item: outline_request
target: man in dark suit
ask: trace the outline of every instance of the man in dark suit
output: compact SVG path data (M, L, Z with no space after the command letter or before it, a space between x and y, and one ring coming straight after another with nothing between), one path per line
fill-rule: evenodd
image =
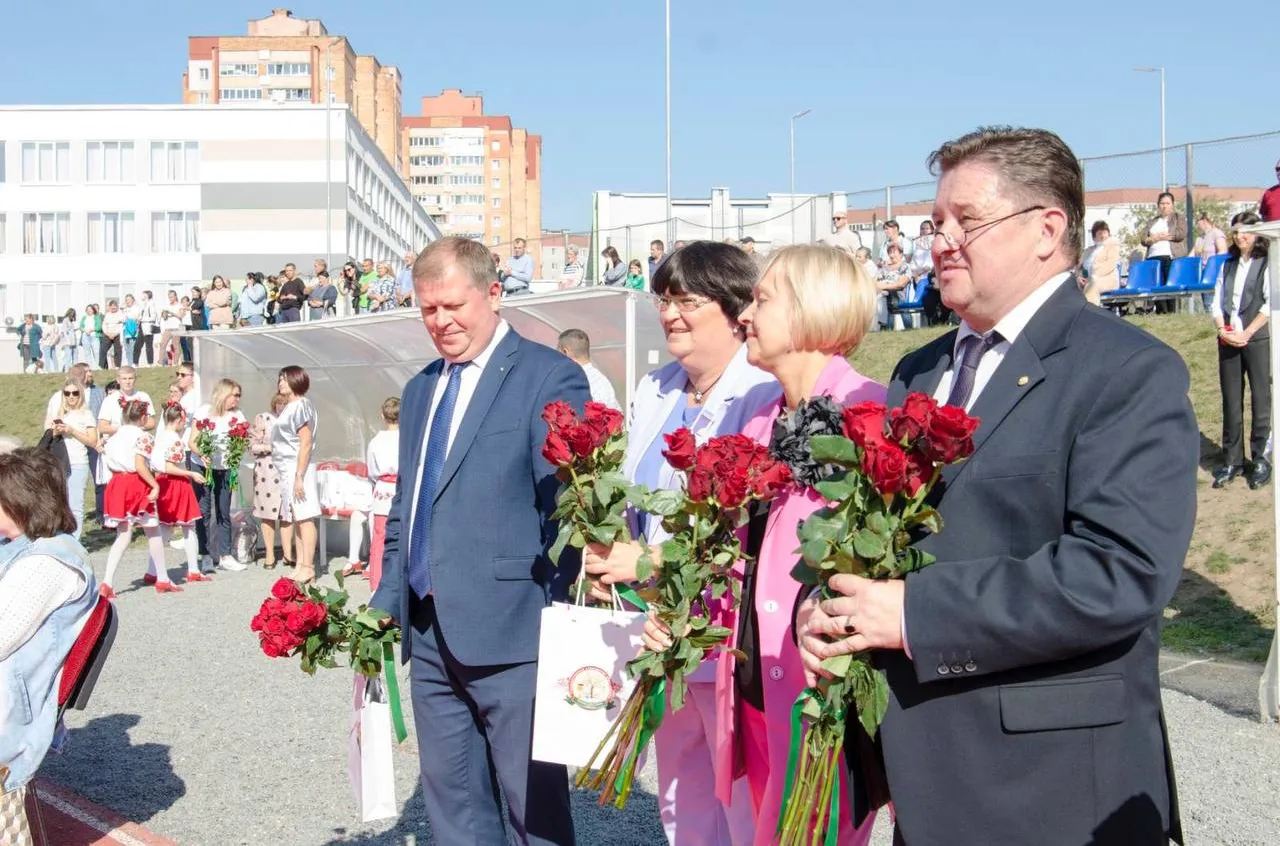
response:
M897 842L917 846L1153 844L1182 839L1158 682L1159 629L1163 609L1177 586L1195 519L1198 428L1187 397L1188 372L1176 353L1156 339L1086 301L1069 272L1078 260L1083 232L1083 182L1077 159L1059 137L1046 131L997 128L977 131L944 145L929 160L939 179L934 210L934 260L943 301L963 319L961 327L902 359L892 377L889 405L918 390L981 418L971 459L947 470L934 496L946 526L918 544L938 561L901 581L877 582L841 575L831 581L842 597L802 609L797 621L808 673L818 673L820 658L871 649L888 678L892 698L878 738L897 823ZM862 766L852 766L854 807L865 813L867 781ZM846 731L856 741L856 718Z
M404 631L403 658L411 663L411 693L420 754L423 794L436 842L485 846L507 842L500 809L499 784L507 804L509 820L521 844L573 844L566 768L530 760L540 614L553 597L562 599L576 573L551 565L545 552L555 534L550 522L557 485L553 469L540 455L547 430L540 414L547 403L563 399L580 411L590 395L583 369L553 350L521 338L498 314L502 291L487 248L468 239L446 238L432 244L414 261L413 281L424 324L442 357L410 380L401 399L400 478L386 525L383 580L370 603L396 617Z

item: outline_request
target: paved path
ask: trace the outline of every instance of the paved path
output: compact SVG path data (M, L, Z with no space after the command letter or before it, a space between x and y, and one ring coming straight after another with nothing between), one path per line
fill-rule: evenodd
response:
M118 575L120 629L115 648L87 712L70 714L71 743L64 755L48 757L41 775L57 788L68 789L181 846L318 846L322 844L432 844L416 789L417 745L413 735L397 750L396 775L402 818L368 826L358 823L346 775L346 738L351 676L336 670L305 676L293 662L262 657L247 624L279 571L220 572L213 583L189 585L184 593L160 596L141 586L142 552L135 548ZM1171 689L1165 694L1189 844L1280 844L1280 729L1228 712ZM626 811L597 807L591 794L576 792L573 798L579 843L621 846L664 843L653 796L655 774L650 760ZM1245 711L1247 679L1240 668L1225 671L1235 710ZM1165 678L1199 679L1195 667L1185 667ZM874 843L887 846L890 837L882 824ZM367 596L367 587L358 580L352 593ZM175 576L179 552L168 550ZM104 553L93 556L101 573ZM1169 670L1186 659L1170 658Z

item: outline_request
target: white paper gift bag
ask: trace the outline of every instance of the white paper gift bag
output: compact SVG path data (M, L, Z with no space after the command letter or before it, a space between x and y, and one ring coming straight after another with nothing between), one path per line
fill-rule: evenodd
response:
M636 684L625 672L626 663L639 653L646 614L642 612L587 607L556 602L542 611L532 750L532 759L580 768L586 766Z
M394 778L392 717L386 685L381 678L367 679L359 674L355 674L353 708L348 751L348 765L350 781L362 821L367 822L398 816Z

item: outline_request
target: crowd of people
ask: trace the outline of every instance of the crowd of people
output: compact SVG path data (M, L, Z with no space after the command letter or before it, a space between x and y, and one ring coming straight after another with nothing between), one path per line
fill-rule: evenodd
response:
M340 268L338 280L331 279L326 259L314 259L312 275L304 278L290 262L276 276L254 271L235 281L216 274L207 285L192 286L186 295L169 289L162 304L151 290L85 306L82 313L69 308L60 319L48 314L42 322L33 314L27 314L18 330L18 348L23 372L67 372L74 364L86 364L103 369L125 366L172 366L192 359L191 331L218 331L388 311L411 304L412 293L410 269L416 255L407 252L398 268L391 261L349 260Z

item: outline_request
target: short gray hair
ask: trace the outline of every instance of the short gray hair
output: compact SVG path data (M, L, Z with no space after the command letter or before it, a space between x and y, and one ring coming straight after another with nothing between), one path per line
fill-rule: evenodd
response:
M456 236L448 236L433 242L419 254L413 265L412 277L415 284L422 282L432 283L440 280L451 264L456 264L466 271L474 286L482 290L488 290L489 286L498 281L491 254L486 246L476 241Z

